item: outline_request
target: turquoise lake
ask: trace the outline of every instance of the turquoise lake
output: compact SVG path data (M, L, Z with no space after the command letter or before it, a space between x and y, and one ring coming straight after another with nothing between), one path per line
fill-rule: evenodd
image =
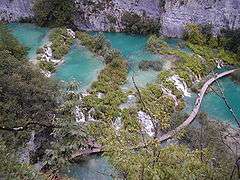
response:
M147 36L131 35L124 33L104 33L105 36L107 40L111 43L112 47L118 50L128 62L129 66L129 70L128 79L127 83L123 86L123 89L133 88L132 77L133 75L134 77L136 82L139 87L143 87L148 83L153 83L156 79L159 72L153 71L154 70L145 71L141 71L138 66L140 61L162 61L162 60L159 56L152 53L146 50L146 46L148 38Z
M221 121L222 122L230 124L234 127L237 127L237 124L234 119L232 115L228 109L222 98L215 94L217 93L210 91L212 92L207 93L204 98L201 107L201 111L207 113L210 118ZM218 81L223 90L227 100L236 114L239 120L240 118L240 85L229 78L225 77L226 78L223 78ZM195 102L196 94L192 94L192 96L190 97L186 97L185 99L187 103L187 112L190 112ZM219 91L219 89L217 85L217 83L214 83L212 87L216 90Z
M43 45L48 41L48 35L49 29L47 28L39 27L32 24L25 23L23 24L16 23L12 23L8 25L8 26L12 32L15 37L26 47L28 48L28 58L31 60L35 59L37 49Z
M85 48L77 44L74 44L67 55L64 57L65 61L62 65L58 67L56 72L54 75L57 79L65 81L70 81L75 80L80 83L80 86L82 90L84 90L88 89L93 81L96 80L98 74L104 67L103 59L97 58L90 52Z
M139 70L138 63L143 60L151 60L162 61L160 57L146 51L145 47L147 40L147 36L133 36L122 33L104 33L107 39L109 40L113 47L119 50L130 65L129 72L129 81L123 88L133 87L130 79L133 74L139 86L143 86L149 83L154 82L159 72L149 71L144 72ZM72 46L70 52L65 57L65 63L58 67L57 71L54 76L56 79L67 81L75 79L80 82L83 89L89 88L91 82L95 80L98 74L104 66L100 58L95 57L86 49L76 44ZM29 48L28 55L29 59L34 59L37 48L47 42L49 29L45 28L41 28L31 24L10 24L9 26L16 38L24 45ZM71 166L69 175L77 179L94 179L98 180L113 179L98 173L93 173L92 169L99 171L111 170L111 169L107 162L101 157L97 156L90 159L79 164ZM209 92L205 97L201 108L202 112L206 112L211 118L222 121L222 122L231 123L231 125L236 126L232 116L229 112L221 98L220 98L212 92ZM229 78L224 78L219 81L223 88L225 95L240 119L240 85L234 82ZM195 100L195 96L194 94L189 98L186 97L186 101L188 105L188 109L190 112ZM168 39L167 41L170 46L176 47L178 39Z
M63 173L65 174L72 177L72 178L82 180L110 180L114 179L110 176L112 175L117 176L117 174L108 162L104 158L99 155L93 155L91 156L86 158L85 161L80 162L77 164L72 164L67 171L67 172Z

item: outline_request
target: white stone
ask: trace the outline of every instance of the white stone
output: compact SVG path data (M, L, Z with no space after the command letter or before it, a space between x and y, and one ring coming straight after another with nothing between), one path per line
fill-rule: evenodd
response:
M152 137L154 134L154 126L152 122L151 117L149 115L142 111L139 111L138 114L138 118L140 122L143 127L143 129L148 135Z

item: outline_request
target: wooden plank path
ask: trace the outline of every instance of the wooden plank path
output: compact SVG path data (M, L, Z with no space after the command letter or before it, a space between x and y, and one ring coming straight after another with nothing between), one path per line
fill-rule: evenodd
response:
M160 143L165 141L171 138L186 127L193 122L198 113L200 109L203 98L209 86L217 80L221 78L239 70L240 70L240 69L234 69L232 70L226 71L217 75L216 75L207 81L206 81L201 90L195 102L195 105L193 110L187 119L179 126L175 129L159 137L158 140ZM78 151L72 155L72 159L79 157L87 156L93 154L104 152L103 148L92 140L88 140L86 144L90 147L89 148L83 149ZM133 149L144 147L145 146L141 145L138 147L134 147Z
M179 126L175 129L165 134L160 137L159 136L159 141L162 142L167 140L171 138L186 127L193 122L193 121L197 115L200 109L203 98L209 86L217 80L221 78L239 70L240 70L240 69L235 69L227 71L226 71L217 75L216 75L207 81L206 81L201 90L195 102L195 105L193 110L187 119Z

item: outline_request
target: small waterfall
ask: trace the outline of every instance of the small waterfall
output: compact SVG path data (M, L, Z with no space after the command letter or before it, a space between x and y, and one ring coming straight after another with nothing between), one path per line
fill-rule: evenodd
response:
M173 99L175 103L175 107L177 107L179 105L177 97L173 94L172 93L169 89L167 89L164 87L162 87L163 92L167 95L173 98Z
M22 163L28 163L29 165L30 161L30 152L34 152L36 147L35 142L34 144L35 136L35 131L32 131L30 140L28 142L26 145L26 147L20 150L19 155L20 153L20 160L18 160Z
M68 35L75 39L76 37L76 33L71 29L67 29Z
M121 117L117 117L114 122L113 125L114 129L115 128L117 134L117 136L119 131L123 126L123 125Z
M81 123L86 122L86 119L84 114L79 106L76 106L75 113L75 118L77 123Z
M216 61L217 65L217 68L220 69L224 66L224 62L222 60L218 60Z
M172 81L177 88L179 90L183 92L184 96L186 96L190 97L192 95L188 92L188 88L186 82L179 77L178 75L175 75L171 77L170 76L169 80Z
M145 131L149 136L153 136L154 134L154 126L151 120L151 117L144 112L143 111L139 111L138 114L138 118L143 127L143 131Z

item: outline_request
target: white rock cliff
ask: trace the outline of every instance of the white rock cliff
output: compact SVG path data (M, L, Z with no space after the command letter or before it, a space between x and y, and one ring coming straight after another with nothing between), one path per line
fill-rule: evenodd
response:
M184 25L188 23L196 23L201 24L212 23L214 27L214 32L218 34L221 28L240 28L240 0L75 0L77 11L75 14L75 25L81 29L97 31L107 31L111 30L120 31L124 28L121 19L122 15L126 12L131 12L142 16L143 15L150 18L161 20L162 32L165 35L173 37L182 36ZM1 0L0 7L0 19L6 21L10 22L33 17L33 12L31 11L32 5L34 0Z

